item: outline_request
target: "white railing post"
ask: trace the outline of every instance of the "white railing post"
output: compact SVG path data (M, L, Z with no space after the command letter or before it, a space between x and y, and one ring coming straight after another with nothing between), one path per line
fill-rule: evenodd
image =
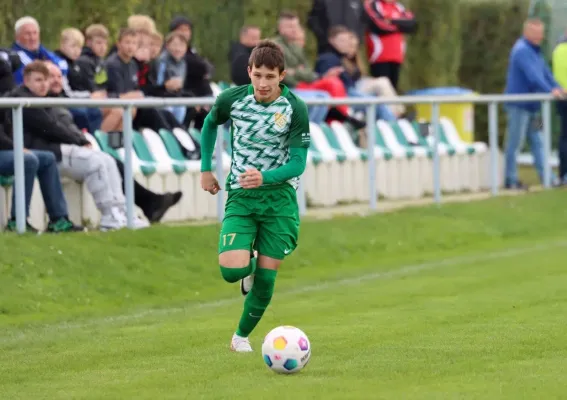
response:
M543 184L544 188L550 188L552 184L551 179L552 174L550 162L551 146L551 102L547 100L543 102L542 112L543 120L543 148L544 152L543 157L544 171Z
M497 196L499 183L499 165L498 142L498 104L495 102L490 102L488 111L489 123L489 140L490 162L490 174L491 192L493 196Z
M366 109L366 119L367 141L368 162L369 188L369 206L371 210L377 210L377 205L378 193L376 179L376 159L374 149L376 141L375 135L376 135L376 105L369 105Z
M307 202L305 186L305 179L304 177L307 172L306 170L299 178L298 195L298 204L300 216L305 216L307 212Z
M123 118L123 137L125 154L124 161L124 178L125 190L126 204L127 224L128 228L133 229L134 227L134 181L132 163L133 165L133 128L132 105L127 105L125 108Z
M17 231L20 235L26 232L26 210L25 175L24 152L23 121L23 109L22 104L12 109L14 156L14 178L15 204L11 207L15 207L16 225Z
M434 200L438 205L441 201L441 184L440 161L439 147L440 145L440 128L439 130L440 108L439 103L432 103L432 120L433 142L434 143L433 150L433 173L434 195Z
M228 191L224 177L224 164L223 160L224 146L224 127L220 125L217 130L217 136L215 152L216 166L216 177L221 187L224 187L224 191L222 189L217 195L217 211L218 221L222 222L224 215L224 201L225 191Z

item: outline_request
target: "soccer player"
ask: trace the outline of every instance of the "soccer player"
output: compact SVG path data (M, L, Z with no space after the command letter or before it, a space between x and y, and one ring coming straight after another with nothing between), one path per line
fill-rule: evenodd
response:
M284 258L293 252L297 245L300 221L296 193L300 175L304 172L310 140L308 113L305 103L297 97L281 82L285 75L283 51L273 41L261 41L251 54L248 67L251 84L227 89L220 94L205 120L202 133L201 187L215 196L222 189L211 171L211 163L218 127L231 119L232 162L226 181L228 196L219 241L219 261L221 274L226 281L232 283L241 281L241 292L245 297L244 308L238 327L231 340L231 350L238 352L252 351L248 337L262 317L272 298L278 268Z

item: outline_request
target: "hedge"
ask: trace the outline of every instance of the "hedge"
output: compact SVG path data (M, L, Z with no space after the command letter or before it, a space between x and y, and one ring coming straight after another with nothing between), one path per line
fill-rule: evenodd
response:
M407 61L402 71L402 89L414 89L437 86L457 85L471 89L479 93L501 93L504 87L508 55L511 47L521 32L521 26L529 7L529 0L404 0L403 3L413 10L419 19L419 32L409 40ZM194 44L198 51L216 65L215 80L228 80L228 61L227 57L230 41L237 38L239 28L245 24L255 24L261 27L264 37L271 37L275 32L275 22L277 14L282 8L296 11L304 23L312 2L305 0L216 0L212 2L180 2L176 0L151 1L147 0L100 0L96 2L77 2L73 0L6 0L0 4L0 43L7 46L12 43L14 22L23 15L34 15L41 23L43 43L53 49L57 47L59 31L65 27L74 26L82 29L94 22L104 23L115 34L119 28L125 24L128 16L134 13L148 14L155 19L159 28L165 33L171 16L180 14L188 16L194 21ZM478 139L485 139L487 130L485 106L476 108L475 127ZM309 31L307 53L314 61L315 53L315 40ZM502 125L505 118L500 118Z

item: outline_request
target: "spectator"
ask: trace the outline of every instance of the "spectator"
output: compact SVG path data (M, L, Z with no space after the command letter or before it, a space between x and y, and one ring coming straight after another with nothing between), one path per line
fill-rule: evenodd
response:
M402 4L394 0L364 0L365 17L367 21L366 46L371 76L376 77L387 77L393 86L397 91L400 69L405 57L406 42L404 35L414 33L417 27L416 21L412 13L404 8Z
M151 39L150 50L150 60L154 60L158 58L162 51L164 39L163 35L159 32L155 31L150 34Z
M563 97L564 90L555 80L541 52L540 45L544 38L544 25L542 21L536 18L531 18L524 23L523 36L517 40L510 53L505 92L507 94L551 93L557 98ZM518 178L516 158L527 135L534 161L534 165L541 180L543 180L544 168L544 152L538 115L542 104L538 102L527 102L523 103L506 103L507 118L507 126L505 150L505 186L509 189L528 189Z
M12 47L18 54L22 64L19 69L14 72L15 83L19 85L23 83L23 70L25 66L35 60L44 60L54 62L61 70L65 76L67 73L68 67L66 62L58 57L52 52L41 45L40 38L40 26L35 18L27 16L17 20L15 24L15 42Z
M249 58L253 49L261 41L261 31L259 27L255 26L244 26L240 31L238 42L233 42L229 52L230 71L231 81L237 86L249 84L251 81L248 72L248 64Z
M206 60L200 56L192 45L193 33L193 24L187 17L177 16L171 22L169 28L169 32L177 32L181 34L186 38L188 45L188 50L185 57L187 68L187 73L185 78L184 87L185 90L193 93L198 97L208 97L212 96L212 90L210 86L210 79L213 74L213 66ZM204 119L206 115L201 117Z
M134 192L135 204L139 207L150 222L159 222L167 210L178 202L182 196L181 192L157 194L145 188L134 179ZM62 85L62 76L60 71L53 63L48 63L47 66L49 70L49 95L55 97L60 96L63 90ZM67 109L54 107L52 111L56 119L67 127L77 135L81 137L82 133L73 122L72 116ZM120 161L114 158L121 176L122 184L122 189L125 190L124 185L124 164Z
M333 68L342 67L343 71L339 76L345 86L349 97L356 97L360 98L369 97L369 94L363 92L358 89L357 85L361 77L361 72L358 63L358 57L357 53L358 47L358 41L355 34L343 26L338 25L330 29L328 42L330 50L320 55L316 63L315 71L322 75ZM391 121L397 119L385 105L377 105L376 110L376 118ZM351 107L356 111L365 113L366 109L365 105Z
M49 218L47 233L84 231L84 227L76 226L68 219L67 204L63 192L58 169L54 154L50 151L30 150L24 149L25 209L26 220L29 216L29 211L34 184L36 176L39 182L42 194ZM14 175L14 155L12 138L7 132L2 124L0 124L0 175L9 176ZM15 191L12 191L12 202L11 217L8 222L6 229L10 231L16 231L15 210ZM0 60L0 79L3 80L6 75L13 79L9 61ZM27 220L26 227L28 232L38 232ZM20 66L16 63L16 68Z
M14 77L13 72L19 69L22 64L18 55L16 52L10 49L0 49L0 94L3 94L11 90L16 86Z
M108 97L116 97L117 94L108 92L107 87L108 77L106 69L104 65L104 61L108 48L108 42L109 34L108 30L104 25L98 24L94 24L87 27L85 31L85 45L82 50L80 57L77 59L76 64L79 68L81 72L80 76L75 77L72 81L72 85L75 90L80 90L93 92L98 91L105 91Z
M282 47L284 53L286 68L286 74L283 83L294 90L301 97L307 98L315 96L313 90L326 92L331 96L337 98L343 98L347 96L346 89L338 76L343 70L342 66L330 69L325 75L319 76L310 66L302 48L298 46L296 41L301 38L303 31L299 23L299 19L295 13L287 12L282 12L279 17L278 26L278 36L273 40ZM349 110L347 106L330 107L328 118L351 122L357 128L361 128L365 126L364 121L359 121L349 115Z
M188 44L184 36L177 32L171 32L166 38L166 49L159 58L157 70L157 85L165 88L164 96L180 96L187 97L193 95L183 90L187 67L185 57L188 48ZM168 110L173 113L180 124L184 123L187 109L181 105L174 107L169 107Z
M64 96L71 98L96 98L94 99L106 98L106 91L73 90L73 85L81 79L82 72L79 64L74 63L80 56L82 48L84 44L84 36L77 28L66 28L61 33L59 50L54 51L56 55L67 63L68 68L68 72L67 76L63 76L63 82ZM89 132L94 132L100 129L103 121L103 113L99 108L77 107L69 108L73 116L75 122L81 129L85 129ZM116 126L109 127L107 123L104 129L109 129L116 130ZM110 116L113 121L118 120L114 116ZM121 115L117 122L120 122Z
M308 16L307 24L317 39L317 51L319 55L331 50L328 40L328 34L333 27L338 26L343 26L357 35L359 41L363 39L363 10L361 0L314 0L312 8Z
M562 185L567 185L567 101L561 101L557 103L557 107L560 118L560 124L561 130L558 147L559 163L559 178ZM563 88L567 88L567 31L560 39L553 51L552 60L553 74L556 80Z
M90 142L82 135L78 135L58 119L58 115L54 113L52 108L27 108L23 109L24 125L24 143L27 148L34 150L44 150L53 152L55 156L62 174L76 180L84 181L102 215L100 226L103 230L122 228L126 226L125 205L125 200L120 183L120 175L115 162L110 155L92 150ZM49 71L46 63L37 60L24 67L24 84L9 94L15 97L46 97L49 89ZM136 227L141 228L147 226L144 220L136 219Z

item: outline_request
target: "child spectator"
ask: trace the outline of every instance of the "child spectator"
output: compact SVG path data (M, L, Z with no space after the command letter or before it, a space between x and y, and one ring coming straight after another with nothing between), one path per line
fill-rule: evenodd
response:
M72 89L73 84L80 80L81 74L80 66L75 65L75 61L80 57L82 47L84 43L84 36L77 28L67 28L61 32L59 49L54 52L57 56L66 61L68 68L67 75L63 77L63 82L64 96L72 98L105 98L106 94L102 91L98 91L92 92L88 90L79 91ZM86 129L91 133L101 128L103 116L101 110L97 108L79 107L81 108L69 108L72 113L76 124L82 129Z
M183 87L187 68L185 57L188 47L188 42L182 34L176 32L172 32L166 36L166 49L159 58L157 74L157 84L164 87L167 92L174 95L190 95L190 93L184 93ZM183 123L186 112L186 108L182 106L168 108L175 116L179 123Z
M83 69L84 62L79 62L85 39L83 35L78 29L73 28L69 28L62 31L61 35L60 48L55 53L67 62L69 66L67 77L63 77L63 91L61 96L67 97L82 98L87 97L100 99L108 97L104 88L97 88L92 73L92 61ZM84 129L92 133L99 129L101 129L106 132L122 131L122 115L123 113L121 108L105 108L101 109L85 107L70 109L76 123L79 128Z
M76 62L82 72L81 79L73 83L78 90L86 90L90 91L107 90L107 82L108 78L106 70L104 66L104 61L108 48L109 31L104 25L98 24L92 24L85 31L85 47L83 47L81 55ZM108 97L116 97L115 93L107 93Z
M151 32L150 36L151 40L150 47L150 60L154 60L158 58L162 51L164 39L163 35L159 32L155 31Z

